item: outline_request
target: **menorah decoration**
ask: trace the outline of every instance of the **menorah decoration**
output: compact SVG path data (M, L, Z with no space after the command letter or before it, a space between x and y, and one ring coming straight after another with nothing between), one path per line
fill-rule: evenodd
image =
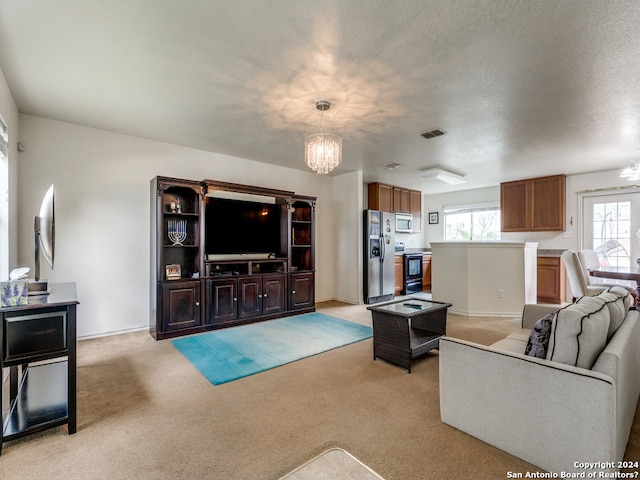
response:
M173 242L173 246L182 246L187 237L187 231L186 220L178 220L172 219L168 221L168 237L171 242Z

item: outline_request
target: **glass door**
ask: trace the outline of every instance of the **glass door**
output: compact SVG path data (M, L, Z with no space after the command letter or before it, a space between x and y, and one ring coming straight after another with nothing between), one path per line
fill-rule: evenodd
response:
M582 244L584 249L592 249L597 252L602 265L619 266L626 266L635 265L636 261L640 256L640 192L631 193L627 191L619 193L615 192L600 193L582 196L582 219L583 229Z

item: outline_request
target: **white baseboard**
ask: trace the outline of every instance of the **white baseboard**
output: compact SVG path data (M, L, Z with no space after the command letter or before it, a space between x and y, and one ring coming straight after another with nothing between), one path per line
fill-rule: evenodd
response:
M137 327L129 329L115 331L92 335L77 337L78 340L85 340L98 338L129 333L131 333L148 330L149 329L148 325L143 327Z

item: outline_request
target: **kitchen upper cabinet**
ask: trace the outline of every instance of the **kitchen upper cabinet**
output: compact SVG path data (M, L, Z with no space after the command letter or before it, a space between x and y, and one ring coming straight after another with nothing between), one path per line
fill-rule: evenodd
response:
M422 217L421 204L422 192L418 191L410 190L409 192L410 212L413 216L412 225L412 229L415 231L421 231L421 223Z
M565 231L565 189L566 179L565 175L550 176L504 183L501 184L501 231L506 232L541 231Z
M372 210L376 210L389 212L393 212L393 204L394 198L393 187L389 185L378 183L370 183L368 186L368 208Z
M529 228L529 214L528 216L529 200L530 182L526 180L504 183L501 184L500 198L501 218L501 231L506 232L527 231Z
M393 186L393 211L396 213L411 213L410 210L409 190L404 188Z
M413 231L420 231L422 215L421 208L421 204L422 192L375 182L368 184L368 208L374 210L412 214L413 218Z

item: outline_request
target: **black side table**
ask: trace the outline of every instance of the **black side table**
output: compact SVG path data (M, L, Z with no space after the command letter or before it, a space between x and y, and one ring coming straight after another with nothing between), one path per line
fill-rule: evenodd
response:
M0 368L8 367L10 372L8 414L4 417L3 392L4 383L0 381L0 409L2 420L2 434L0 438L0 454L3 442L67 423L69 435L76 432L76 307L78 303L75 283L51 284L51 294L29 297L28 305L0 308L0 319L2 323L0 330L0 344L2 348Z
M446 327L447 309L452 304L412 298L408 298L376 306L366 307L372 312L373 330L373 357L382 359L407 369L410 374L412 359L438 348L440 338L446 334Z

